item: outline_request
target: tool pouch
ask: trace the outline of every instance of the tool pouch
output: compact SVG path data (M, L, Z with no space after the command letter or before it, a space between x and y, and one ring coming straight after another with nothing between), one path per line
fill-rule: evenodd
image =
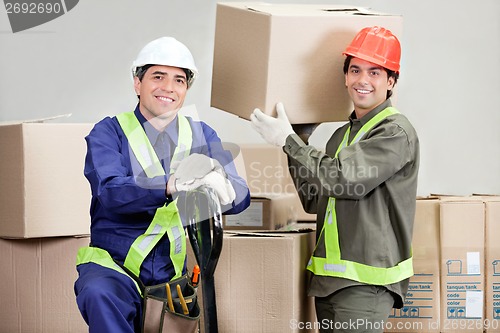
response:
M179 278L169 282L172 298L173 306L176 312L172 312L169 308L167 298L166 283L153 286L148 286L144 287L143 296L144 297L142 333L193 333L198 331L198 327L200 316L200 310L197 299L197 291L190 283L188 275L186 274ZM183 310L177 290L177 285L180 285L182 294L190 314L184 314Z

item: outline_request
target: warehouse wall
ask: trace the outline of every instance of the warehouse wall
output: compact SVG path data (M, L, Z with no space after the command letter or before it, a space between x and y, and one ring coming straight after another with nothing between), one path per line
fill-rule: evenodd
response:
M84 0L66 14L50 22L23 32L12 34L5 8L0 8L0 121L40 118L69 113L71 117L61 120L65 122L96 122L105 116L132 109L136 102L129 71L131 63L144 43L163 35L171 35L184 42L193 52L200 71L199 79L190 91L185 104L216 129L224 141L239 143L260 143L264 142L250 129L249 122L210 107L210 94L216 0L188 0L182 1ZM344 4L370 7L374 10L404 15L404 22L402 67L398 90L397 107L410 118L419 133L421 144L421 165L419 194L442 193L468 194L473 192L500 193L500 93L500 0L471 1L435 0L406 1L396 0L376 0L324 1L316 0L315 3ZM341 123L321 124L310 142L321 149L333 130ZM276 1L268 0L273 3L306 2L297 0Z

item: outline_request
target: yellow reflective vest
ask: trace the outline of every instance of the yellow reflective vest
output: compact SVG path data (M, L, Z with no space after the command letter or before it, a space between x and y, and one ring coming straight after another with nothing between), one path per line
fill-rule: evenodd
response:
M145 232L134 241L128 252L123 265L138 278L142 263L146 257L164 235L167 234L170 244L170 255L175 271L173 279L181 277L186 256L186 237L175 200L168 205L158 208L152 221ZM129 142L131 149L145 173L149 177L164 176L165 172L143 128L133 112L128 112L117 115L117 119ZM77 265L92 262L117 271L127 275L121 267L117 265L107 251L96 247L89 246L80 249L77 256ZM173 155L173 160L180 160L189 155L192 145L192 130L188 120L182 115L178 114L179 128L179 139ZM170 173L176 171L171 168Z
M413 275L412 257L405 260L392 267L376 267L353 261L342 259L340 246L335 207L335 198L330 197L328 203L323 226L316 248L320 246L325 249L325 257L312 256L308 264L307 269L317 275L328 276L343 278L374 285L387 285L401 281L410 277ZM343 148L358 141L375 126L388 117L399 112L394 108L388 107L369 120L358 132L351 142L349 142L349 136L350 132L349 127L346 132L341 143L337 149L335 158Z

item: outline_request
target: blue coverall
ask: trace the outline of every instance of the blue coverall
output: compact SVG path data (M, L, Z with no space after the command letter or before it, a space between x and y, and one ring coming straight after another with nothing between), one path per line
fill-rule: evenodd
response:
M142 115L137 107L134 112L163 163L166 175L149 179L143 174L142 169L129 148L128 141L116 118L107 117L97 123L86 138L87 146L84 173L90 184L92 195L90 210L91 220L91 245L108 251L115 260L123 263L129 249L135 239L146 231L155 214L156 209L172 201L172 197L166 197L165 190L169 176L170 162L169 154L173 153L177 144L178 132L177 119L168 125L165 131L167 152L158 152L155 144L160 133L151 126ZM142 300L132 279L120 273L93 263L88 263L77 266L79 276L75 284L75 293L78 306L91 333L102 332L132 332L140 330ZM237 173L230 153L222 148L221 140L213 129L203 122L189 119L193 134L191 153L203 153L220 162L236 192L236 198L232 204L222 207L226 214L235 214L244 210L250 204L250 195L246 182ZM169 281L175 274L170 257L170 243L166 235L145 259L141 267L140 278L145 285L155 285Z

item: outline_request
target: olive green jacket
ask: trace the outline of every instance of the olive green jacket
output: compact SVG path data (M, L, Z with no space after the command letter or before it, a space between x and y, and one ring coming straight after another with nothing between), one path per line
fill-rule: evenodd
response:
M419 143L416 131L405 116L401 114L391 115L366 133L359 141L344 148L339 152L338 157L334 158L336 152L348 127L351 126L349 141L353 138L364 124L375 115L392 104L389 99L360 119L356 119L353 111L347 124L336 130L326 145L326 153L306 144L295 134L289 136L283 149L288 156L289 169L305 211L317 214L317 237L321 231L324 221L329 196L336 198L336 209L340 247L342 259L379 267L392 267L411 256L411 245L416 201L417 179L419 164ZM362 284L348 279L323 276L312 276L309 292L310 296L324 297L344 287ZM402 307L408 287L408 279L385 287L397 295L395 306ZM315 249L315 256L325 257L325 251L322 245Z

